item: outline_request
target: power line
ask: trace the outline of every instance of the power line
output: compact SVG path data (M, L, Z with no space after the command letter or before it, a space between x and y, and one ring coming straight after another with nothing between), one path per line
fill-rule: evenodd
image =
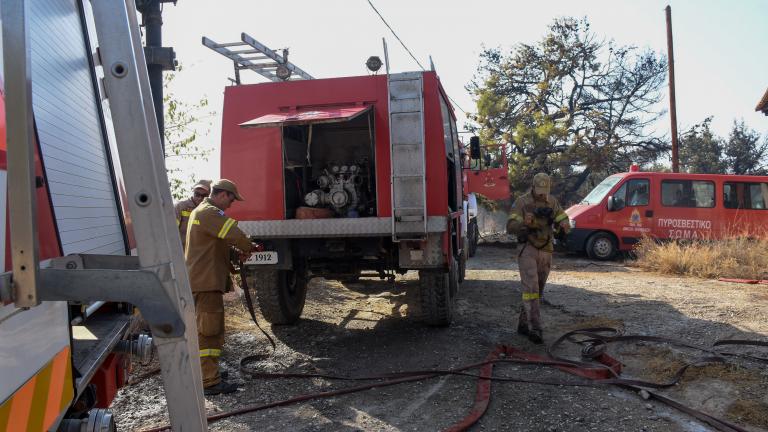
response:
M373 4L371 0L367 0L368 3L374 11L379 17L382 21L387 27L393 35L408 53L411 57L419 66L422 70L426 70L424 67L400 38ZM449 95L448 98L452 103L456 107L463 113L468 117L468 113L452 98Z
M426 70L424 67L414 55L408 48L387 22L381 14L376 8L371 1L372 0L367 0L368 3L374 11L388 28L396 39L398 40L403 47L408 53L411 57L419 66L422 70Z

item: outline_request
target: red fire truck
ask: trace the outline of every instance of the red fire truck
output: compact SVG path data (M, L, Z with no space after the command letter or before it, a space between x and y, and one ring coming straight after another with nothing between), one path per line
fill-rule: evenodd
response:
M428 71L323 79L300 79L226 87L224 101L221 152L221 174L237 183L247 201L233 208L230 215L240 221L239 226L265 248L247 263L263 316L272 323L286 324L296 322L302 313L309 279L316 276L349 281L372 273L383 278L418 269L421 316L430 325L448 325L452 320L453 302L463 277L465 258L462 219L462 168L454 112L435 72ZM208 46L222 53L229 44L217 45L209 41Z
M768 176L722 175L640 172L634 165L630 172L617 174L608 177L598 185L578 204L571 207L566 211L571 221L571 230L567 238L568 249L579 252L586 252L590 257L605 260L613 258L618 251L630 251L644 235L660 239L717 239L743 235L765 237L768 224Z
M147 361L153 351L153 338L159 353L171 420L176 430L205 431L204 404L199 366L193 304L179 239L153 111L143 51L131 42L140 38L133 2L77 2L57 0L37 0L19 3L3 2L0 92L0 260L5 266L0 278L0 431L114 431L115 425L109 407L120 386L125 385L133 354ZM136 305L152 329L153 337L140 333L130 325Z
M468 253L470 257L474 256L480 236L480 223L482 208L478 207L478 202L476 194L480 194L487 199L501 203L510 201L510 186L508 178L508 165L506 151L506 144L481 146L478 137L471 137L469 145L469 154L465 154L463 180L466 197L466 217L468 221L467 228Z

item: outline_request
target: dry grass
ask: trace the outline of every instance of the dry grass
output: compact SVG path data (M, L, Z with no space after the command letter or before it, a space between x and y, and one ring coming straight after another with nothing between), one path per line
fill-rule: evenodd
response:
M757 426L764 429L768 428L768 405L764 401L744 399L738 399L727 408L727 417L731 420Z
M741 237L718 241L667 242L658 243L651 239L642 239L635 252L638 258L637 265L642 268L667 274L676 274L707 278L723 278L768 279L768 239L750 239Z

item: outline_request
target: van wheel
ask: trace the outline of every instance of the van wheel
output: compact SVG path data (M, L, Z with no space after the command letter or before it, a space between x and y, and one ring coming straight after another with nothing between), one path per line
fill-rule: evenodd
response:
M260 310L265 319L272 324L293 324L297 322L302 314L305 301L308 282L306 273L292 270L258 270L251 273L248 282L249 286L255 290L257 302Z
M586 247L586 251L588 256L593 259L604 260L611 260L615 255L617 251L617 247L616 242L613 236L607 233L600 232L591 236L588 241Z
M442 270L419 270L419 297L422 317L425 323L431 326L446 326L450 325L453 315L453 303L451 293L451 272L447 272Z

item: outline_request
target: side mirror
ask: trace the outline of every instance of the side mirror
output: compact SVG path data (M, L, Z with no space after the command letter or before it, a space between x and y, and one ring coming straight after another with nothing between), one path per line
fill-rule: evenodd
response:
M607 200L607 207L608 211L612 212L614 211L618 211L624 208L625 207L625 203L623 199L619 198L615 198L614 196L609 196Z
M470 158L473 159L480 159L481 155L480 145L480 141L478 136L473 136L471 137L470 138Z

